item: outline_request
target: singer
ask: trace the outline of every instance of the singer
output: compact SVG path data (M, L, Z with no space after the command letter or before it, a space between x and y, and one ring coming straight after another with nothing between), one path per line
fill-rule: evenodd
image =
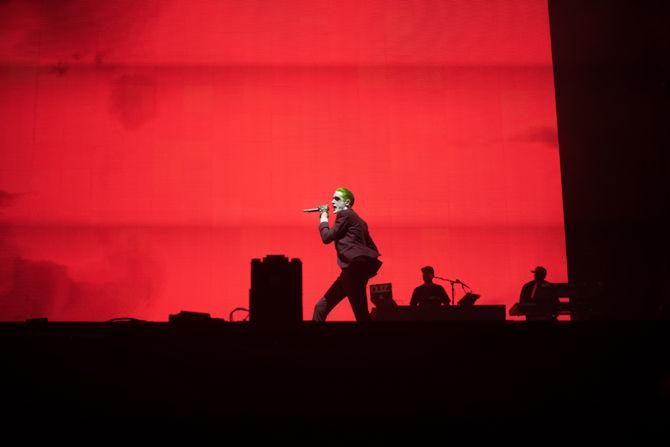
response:
M332 200L333 212L337 215L333 227L329 228L327 207L321 208L319 230L321 238L324 244L335 242L338 264L341 269L341 273L324 295L317 303L314 308L313 321L321 322L326 320L327 316L334 307L347 296L357 322L370 321L370 316L368 310L366 290L368 280L376 275L382 263L378 258L380 254L369 233L367 223L352 209L354 202L354 194L346 188L338 188L335 192Z

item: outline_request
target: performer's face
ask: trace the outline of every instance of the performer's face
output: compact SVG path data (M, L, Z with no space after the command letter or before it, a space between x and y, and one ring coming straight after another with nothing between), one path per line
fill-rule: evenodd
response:
M342 196L341 192L337 191L336 190L333 196L332 203L334 209L334 213L337 213L342 210L347 209L349 201L345 202Z

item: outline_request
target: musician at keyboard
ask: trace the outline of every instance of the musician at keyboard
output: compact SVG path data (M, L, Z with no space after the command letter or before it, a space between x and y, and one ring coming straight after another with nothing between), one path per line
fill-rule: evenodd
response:
M526 313L526 321L537 320L556 320L559 303L559 298L555 293L550 282L546 281L547 271L543 266L538 266L530 272L534 274L534 279L528 282L523 285L520 294L519 303L527 308L532 306L535 310Z
M433 283L432 281L435 276L433 267L429 266L426 266L421 269L424 283L414 289L410 303L411 306L435 306L450 305L450 300L445 290L441 285Z

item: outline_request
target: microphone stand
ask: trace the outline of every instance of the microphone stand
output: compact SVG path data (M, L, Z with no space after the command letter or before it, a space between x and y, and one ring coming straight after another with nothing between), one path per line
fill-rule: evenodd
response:
M449 282L451 286L451 290L452 294L451 297L452 302L452 306L456 305L455 297L454 284L459 283L461 282L458 280L451 280L447 278L437 277L439 276L434 276L434 278L442 280L447 281Z

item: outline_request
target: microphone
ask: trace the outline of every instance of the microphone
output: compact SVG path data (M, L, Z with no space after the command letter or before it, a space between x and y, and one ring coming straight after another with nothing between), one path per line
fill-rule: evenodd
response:
M304 209L303 212L321 212L328 211L328 205L320 205L319 207Z
M458 279L457 278L456 282L467 288L469 288L469 286L460 280Z
M468 288L470 287L459 279L454 280L450 280L450 279L437 276L434 276L434 278L442 280L447 281L454 284L460 284L465 287Z
M446 281L452 284L453 285L455 283L459 283L459 281L457 280L452 280L450 279L437 276L432 276L436 279L438 279Z

